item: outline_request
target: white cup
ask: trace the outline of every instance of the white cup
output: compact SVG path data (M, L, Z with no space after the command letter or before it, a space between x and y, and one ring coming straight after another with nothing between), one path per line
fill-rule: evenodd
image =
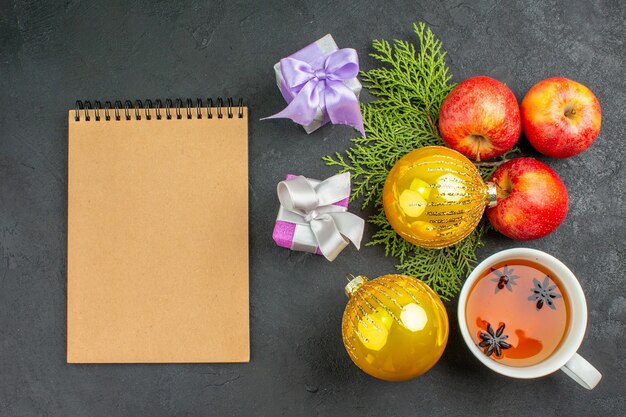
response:
M496 372L510 377L527 379L541 377L552 373L560 369L586 389L593 389L598 383L603 375L582 357L576 353L584 337L587 323L587 307L583 291L575 276L561 261L546 253L538 250L527 248L515 248L498 252L490 256L480 263L469 276L464 284L459 297L458 310L458 318L460 329L464 339L470 350L484 365ZM507 260L525 260L534 262L543 266L554 273L558 277L561 289L566 294L569 301L570 320L565 338L553 354L538 364L524 367L509 366L498 362L486 356L470 335L465 315L468 294L476 281L490 266Z

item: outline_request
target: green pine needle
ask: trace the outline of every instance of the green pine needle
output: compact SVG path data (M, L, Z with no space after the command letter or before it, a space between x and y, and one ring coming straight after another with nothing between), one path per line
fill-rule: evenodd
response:
M419 50L411 43L397 39L391 44L384 40L374 40L372 57L381 62L384 66L360 73L365 86L376 100L361 107L367 137L359 137L351 140L353 145L345 152L345 156L340 153L322 158L328 166L337 166L340 172L352 172L353 188L351 201L361 198L363 208L373 204L378 212L368 220L379 228L367 245L383 245L386 255L396 257L400 263L395 267L404 273L420 278L429 285L445 300L451 300L460 290L462 280L477 264L476 250L482 245L481 238L489 227L483 222L466 238L456 245L440 250L430 250L418 247L401 238L391 227L385 216L382 205L382 190L388 173L397 160L416 148L432 145L444 145L437 127L439 109L445 97L455 85L446 63L442 44L423 22L412 26L419 42ZM487 179L497 166L479 166L483 178Z

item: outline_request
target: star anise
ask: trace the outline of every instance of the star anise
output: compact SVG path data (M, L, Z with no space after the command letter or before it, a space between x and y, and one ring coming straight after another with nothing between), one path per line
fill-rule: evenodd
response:
M506 287L508 291L512 292L512 285L516 285L518 284L514 281L520 277L517 275L513 275L514 269L509 269L505 264L502 270L491 269L495 276L497 277L492 279L493 282L497 282L495 293L502 289Z
M504 323L494 332L493 328L490 323L488 323L487 332L481 332L480 337L482 340L478 346L484 348L484 352L487 356L491 356L495 351L495 356L499 357L502 353L502 350L511 348L511 345L504 341L510 336L503 334L505 327Z
M528 297L528 301L537 301L536 305L536 309L539 310L543 307L544 303L548 305L548 307L554 310L556 309L553 300L557 298L563 297L553 291L558 287L555 285L550 285L549 277L547 276L543 279L543 283L540 283L535 277L533 280L534 287L530 291L534 293Z

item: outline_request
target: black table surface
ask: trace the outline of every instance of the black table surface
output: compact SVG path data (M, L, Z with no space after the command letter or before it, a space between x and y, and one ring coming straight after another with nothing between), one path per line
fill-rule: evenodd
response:
M347 416L562 416L626 416L626 304L624 280L626 250L625 73L626 5L620 0L592 2L582 0L513 2L409 1L192 1L49 1L2 1L0 17L0 416ZM604 374L598 388L588 392L560 372L535 380L513 380L482 367L465 346L456 323L456 300L447 303L451 329L448 346L440 362L427 374L406 383L390 383L371 378L352 364L342 345L340 323L345 304L344 275L349 272L377 276L394 271L395 259L385 258L381 247L347 248L332 264L316 255L292 252L275 246L270 236L278 207L275 186L288 172L321 179L335 173L320 160L321 156L348 148L355 131L346 126L326 126L310 135L288 120L258 121L285 106L274 82L273 63L329 32L340 46L357 49L363 70L377 65L369 56L372 38L415 40L411 22L426 21L443 42L455 82L476 75L489 75L506 83L519 99L537 81L555 75L570 77L592 88L603 107L603 126L596 143L584 154L560 160L538 157L560 174L570 192L570 209L564 225L545 239L520 243L491 232L479 252L479 259L504 248L526 246L547 251L564 261L578 277L586 295L589 313L587 333L579 352ZM251 110L249 142L251 362L247 364L66 365L66 277L67 111L77 99L103 100L209 96L244 97ZM376 230L368 224L365 240ZM360 214L358 203L351 210Z

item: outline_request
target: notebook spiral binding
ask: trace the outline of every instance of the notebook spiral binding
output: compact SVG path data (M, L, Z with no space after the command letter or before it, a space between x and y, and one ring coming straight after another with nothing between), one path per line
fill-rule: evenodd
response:
M183 119L183 111L187 119L195 118L200 119L204 117L211 119L215 116L220 119L224 117L233 118L234 114L233 110L236 109L237 118L243 118L243 99L239 99L236 107L232 98L227 98L225 106L223 98L217 98L215 107L212 99L208 97L205 108L203 98L197 98L195 107L191 98L186 98L186 105L183 105L183 99L177 98L175 102L171 99L165 99L165 107L160 99L156 99L153 106L153 100L147 99L143 102L139 100L126 100L124 104L118 99L113 106L110 101L105 101L104 108L99 100L95 100L93 106L91 101L76 100L74 121L78 122L82 120L91 121L90 110L94 111L95 121L110 120L120 121L122 117L126 120L136 119L142 120L142 113L146 120L151 120L153 116L152 111L154 109L154 116L158 121L163 119L162 109L165 109L165 119ZM215 115L212 109L215 108ZM84 117L81 119L81 112Z

